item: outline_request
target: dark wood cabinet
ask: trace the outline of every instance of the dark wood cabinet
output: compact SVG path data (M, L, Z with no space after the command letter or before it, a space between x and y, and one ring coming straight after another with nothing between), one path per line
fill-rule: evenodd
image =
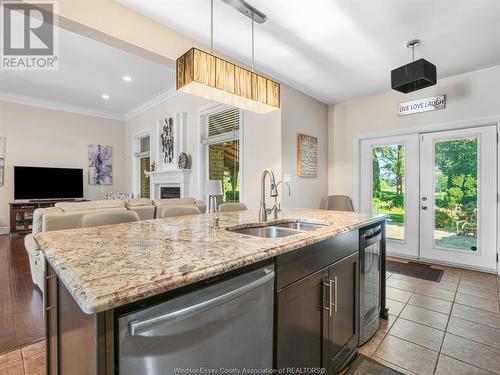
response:
M45 200L41 201L17 200L9 203L10 209L10 238L17 234L27 234L32 231L33 217L34 211L39 208L44 208L53 207L56 203L61 202L73 201L78 202L83 202L88 200L82 199L76 200Z
M349 361L350 357L356 354L358 326L358 267L359 256L358 258L358 252L336 263L328 268L328 283L324 283L327 291L324 295L328 295L326 302L328 305L328 335L326 339L328 346L327 355L323 366L329 369L330 373L334 373Z
M284 256L289 259L277 259L278 283L282 280L291 281L290 275L303 275L306 268L311 266L311 262L306 261L311 254L315 254L314 268L318 266L317 259L323 259L326 263L324 267L281 288L277 290L276 331L276 365L277 369L310 367L327 369L329 374L334 374L346 365L357 352L358 311L358 231L353 231L305 248L303 253L306 258L301 260L299 255L302 250ZM289 262L292 257L295 262ZM280 275L280 269L285 275Z
M46 323L46 375L110 375L114 374L113 345L114 341L113 330L113 310L95 314L84 314L64 285L58 278L50 264L46 263L46 272L44 300L44 304Z
M324 299L323 293L326 289L322 286L329 278L327 267L295 283L280 291L277 296L277 331L279 335L279 344L277 348L277 368L294 367L322 367L322 349L325 345L323 339L327 336L328 324L328 311L323 308Z

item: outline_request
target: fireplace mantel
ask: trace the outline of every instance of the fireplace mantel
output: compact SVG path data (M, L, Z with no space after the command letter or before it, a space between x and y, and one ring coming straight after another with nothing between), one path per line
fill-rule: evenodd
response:
M189 192L191 169L167 169L148 173L151 179L150 184L150 196L154 199L160 199L160 191L161 187L165 186L172 187L180 187L180 197L185 198L190 197Z

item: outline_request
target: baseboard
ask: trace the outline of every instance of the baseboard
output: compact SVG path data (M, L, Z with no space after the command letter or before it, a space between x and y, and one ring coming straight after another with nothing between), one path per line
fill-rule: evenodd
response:
M431 263L432 264L445 266L463 269L477 271L486 273L490 273L497 274L497 272L497 271L480 267L471 266L467 265L457 264L450 262L436 260L424 258L419 258L412 256L404 255L390 252L386 252L386 255L403 259L410 261L426 263L427 264ZM500 275L500 271L499 270L498 275Z
M10 232L10 227L0 227L0 235L9 234Z

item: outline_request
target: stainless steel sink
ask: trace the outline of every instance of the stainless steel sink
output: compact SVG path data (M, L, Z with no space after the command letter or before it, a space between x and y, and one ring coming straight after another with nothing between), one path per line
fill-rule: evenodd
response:
M302 221L298 221L290 222L286 222L277 224L273 224L274 226L283 228L287 228L302 231L310 231L318 229L326 226L327 224L311 222Z
M242 228L228 229L230 231L242 234L254 236L264 238L279 238L299 234L303 231L287 228L275 226L271 226L251 227Z
M264 238L279 238L299 234L305 231L310 231L318 229L327 225L326 223L311 222L300 220L291 220L293 221L288 221L276 223L277 222L262 223L249 227L237 227L227 228L228 231Z

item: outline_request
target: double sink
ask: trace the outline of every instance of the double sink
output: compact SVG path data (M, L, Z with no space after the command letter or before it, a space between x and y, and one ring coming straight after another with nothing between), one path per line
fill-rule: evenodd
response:
M298 234L307 231L311 231L322 228L329 225L325 223L313 222L301 220L292 220L294 221L289 221L274 223L273 222L267 223L261 223L245 227L237 227L227 228L227 230L232 232L264 238L279 238Z

